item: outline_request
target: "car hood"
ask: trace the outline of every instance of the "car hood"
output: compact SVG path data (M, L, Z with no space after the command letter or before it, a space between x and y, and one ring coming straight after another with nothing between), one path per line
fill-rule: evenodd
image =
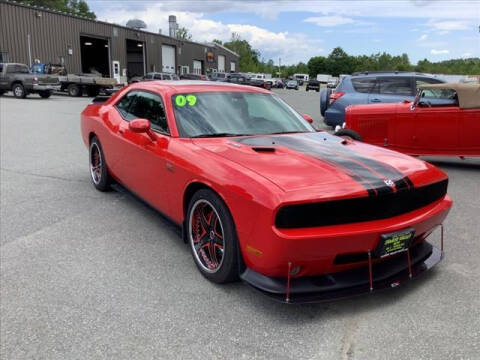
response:
M436 168L420 160L396 152L362 143L343 139L323 132L280 135L268 135L226 138L194 139L195 144L206 150L238 164L264 177L285 192L305 190L319 194L326 191L332 196L332 189L338 189L339 196L356 192L360 194L367 192L369 196L433 182L446 178L445 174Z

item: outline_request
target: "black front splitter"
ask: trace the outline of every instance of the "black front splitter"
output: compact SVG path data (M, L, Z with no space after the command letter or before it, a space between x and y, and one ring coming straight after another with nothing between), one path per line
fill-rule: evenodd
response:
M248 268L239 276L243 281L266 296L278 301L288 303L313 303L337 300L389 288L396 287L426 272L442 260L444 254L438 249L425 241L410 250L410 257L411 265L409 271L407 252L402 253L386 258L382 261L372 264L372 289L370 289L370 273L368 265L346 271L318 276L309 276L297 278L291 278L289 291L287 290L288 284L287 278L267 277Z

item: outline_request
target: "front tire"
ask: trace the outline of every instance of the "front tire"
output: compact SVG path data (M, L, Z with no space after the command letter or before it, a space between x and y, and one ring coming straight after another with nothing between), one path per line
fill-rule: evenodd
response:
M92 182L96 189L103 192L109 190L110 181L106 163L105 158L102 147L97 137L93 137L89 149L89 165L91 178Z
M194 261L201 274L209 280L216 283L225 283L237 280L239 275L238 260L238 244L237 237L233 220L229 210L221 198L211 190L207 189L201 189L195 193L189 203L187 214L187 232L188 240Z
M39 93L40 97L46 99L51 98L49 97L53 94L52 93L51 91L42 91L40 92Z
M12 88L13 93L16 98L22 98L22 99L26 98L27 94L23 85L19 83L15 84L14 84Z

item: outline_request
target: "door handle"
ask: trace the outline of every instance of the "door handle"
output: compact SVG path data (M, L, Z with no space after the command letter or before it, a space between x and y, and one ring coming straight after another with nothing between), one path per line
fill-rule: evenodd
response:
M381 102L381 100L377 98L374 98L369 101L376 103Z
M124 129L120 129L117 131L121 134L124 134L125 130L124 132Z

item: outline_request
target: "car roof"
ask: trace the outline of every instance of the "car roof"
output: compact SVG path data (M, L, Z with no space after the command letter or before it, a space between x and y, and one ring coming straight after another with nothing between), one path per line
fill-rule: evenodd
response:
M434 84L422 85L418 87L421 89L451 89L456 91L459 103L459 108L465 109L480 108L480 84L451 83L442 83L440 84Z
M380 71L372 72L366 71L364 72L356 72L351 75L351 77L361 76L362 77L372 77L393 76L400 76L404 77L407 76L416 76L429 77L433 77L423 73L413 72L391 71Z
M211 92L216 91L223 92L233 91L240 92L271 93L269 90L251 86L234 84L233 83L217 82L194 80L182 80L178 81L158 80L159 81L141 82L132 84L129 88L139 90L143 89L158 92L168 92L172 93L191 92Z

